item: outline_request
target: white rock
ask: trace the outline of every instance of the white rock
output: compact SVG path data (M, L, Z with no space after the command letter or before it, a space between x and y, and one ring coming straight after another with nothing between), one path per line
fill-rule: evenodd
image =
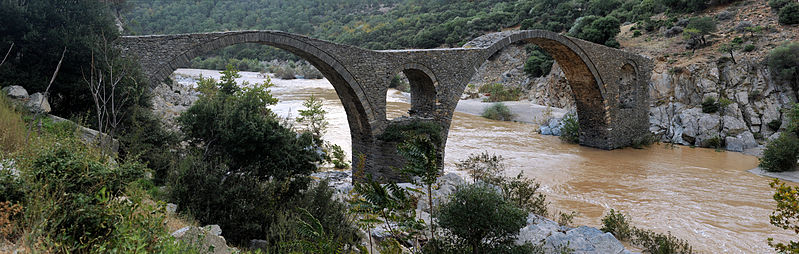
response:
M1 89L3 90L1 91L5 92L8 97L14 99L28 99L29 97L28 93L23 87L19 86L8 86Z
M31 95L29 100L26 104L26 106L30 111L35 112L46 113L51 112L51 108L49 103L46 97L41 93L35 93Z

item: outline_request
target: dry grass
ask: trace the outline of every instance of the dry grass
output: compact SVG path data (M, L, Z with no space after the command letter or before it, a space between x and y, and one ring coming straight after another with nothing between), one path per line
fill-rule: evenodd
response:
M25 126L20 113L16 111L7 97L2 93L0 93L0 151L8 153L13 153L20 149L25 144Z

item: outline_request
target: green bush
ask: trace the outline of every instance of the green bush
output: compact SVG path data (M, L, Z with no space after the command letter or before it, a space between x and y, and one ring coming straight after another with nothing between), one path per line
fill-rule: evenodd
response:
M572 143L579 143L580 133L580 127L577 115L572 113L568 113L563 117L562 121L561 134L560 139L565 142Z
M633 33L632 37L635 37L633 38L641 36L642 34L640 30L634 30Z
M799 24L799 3L795 2L791 2L779 10L779 23L787 25Z
M503 245L512 244L514 236L526 223L526 213L502 198L502 196L490 187L480 184L473 184L458 188L451 200L441 206L439 214L439 223L441 227L447 230L464 242L470 248L472 253L486 253Z
M675 253L686 254L693 253L692 247L685 241L675 237L670 234L665 234L652 232L652 231L636 229L634 232L633 244L643 247L648 253L659 254L668 254Z
M719 111L719 105L714 97L708 97L701 104L703 113L715 113Z
M774 77L781 81L791 85L795 91L799 90L799 43L790 43L773 49L769 54L767 59L768 65Z
M782 132L779 137L771 141L767 144L762 157L758 160L760 161L759 166L766 171L775 172L779 172L788 171L796 169L797 164L797 160L799 157L799 140L795 133L789 132Z
M510 110L504 103L500 102L496 102L487 107L483 111L482 116L489 119L503 121L512 121L515 117Z
M533 77L541 77L547 75L551 70L552 66L555 60L545 52L538 46L528 48L526 46L526 50L528 53L528 57L525 63L524 68L524 72Z
M604 232L609 232L615 236L618 240L623 241L629 240L632 234L633 228L629 225L629 221L625 215L621 213L616 213L612 208L609 213L602 218L602 222L603 226L600 230Z
M628 240L634 245L643 249L648 253L668 254L677 253L693 253L692 247L686 241L677 238L669 234L656 233L652 231L634 227L629 224L629 217L621 213L616 213L612 208L609 213L602 218L603 227L600 229L604 232L609 232L614 235L617 239L624 241Z
M756 48L756 46L752 44L748 44L744 46L743 51L746 52L751 52L755 50Z
M724 140L719 136L717 135L706 140L705 141L704 139L700 145L702 147L709 148L720 149L724 147Z
M477 90L481 93L485 94L489 94L489 98L483 100L486 102L516 101L521 97L522 93L521 89L517 87L511 88L505 87L505 85L498 83L488 84L482 86Z
M771 8L772 8L777 12L786 5L793 2L792 0L770 0L768 3Z
M540 189L540 184L533 179L526 179L520 172L517 176L512 178L502 177L498 185L502 191L503 197L506 201L527 212L533 213L542 216L548 216L548 211L546 197Z
M427 121L416 120L414 121L399 123L390 123L384 132L378 136L378 139L390 142L403 142L409 138L419 135L427 135L434 143L439 144L441 143L441 134L442 128L438 123Z

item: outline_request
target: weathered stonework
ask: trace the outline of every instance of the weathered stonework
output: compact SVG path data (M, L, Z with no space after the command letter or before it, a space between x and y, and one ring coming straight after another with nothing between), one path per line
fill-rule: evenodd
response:
M652 67L651 60L638 55L546 31L535 30L496 32L482 36L468 43L463 48L373 51L278 31L247 31L168 35L134 36L121 37L116 45L123 50L125 56L136 58L153 85L157 84L179 67L187 66L190 60L213 50L240 43L259 43L287 50L305 59L321 71L334 87L346 111L351 131L353 161L357 162L360 154L365 155L367 172L383 179L395 179L391 167L398 167L402 160L398 158L394 145L377 139L391 121L386 118L386 93L393 74L402 72L408 77L411 87L411 109L408 115L438 122L443 128L442 156L454 110L461 95L478 68L490 57L509 45L516 43L534 43L546 50L560 64L574 93L581 129L580 144L605 149L613 149L628 145L636 138L648 133L648 101L647 84Z

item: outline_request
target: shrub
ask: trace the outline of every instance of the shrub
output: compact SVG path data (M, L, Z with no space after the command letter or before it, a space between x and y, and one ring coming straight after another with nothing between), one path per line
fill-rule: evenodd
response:
M770 7L774 9L777 12L786 5L794 1L790 0L770 0L768 3Z
M752 44L748 44L744 46L743 51L746 52L750 52L755 50L756 48L756 46Z
M714 97L708 97L701 104L703 113L714 113L718 112L719 108L719 105Z
M692 247L684 240L674 237L670 233L666 234L652 232L652 231L636 229L634 232L633 244L643 247L648 253L668 254L673 253L693 253Z
M692 247L685 241L672 236L670 233L666 234L657 233L649 230L641 229L629 225L629 217L621 213L616 213L612 208L610 212L602 218L603 227L600 229L604 232L609 232L615 236L618 240L629 240L634 245L642 248L648 253L668 254L675 253L693 253Z
M483 152L479 154L471 154L468 158L456 163L456 165L459 170L468 172L475 183L482 181L487 182L495 182L501 175L505 171L506 165L504 162L504 158L500 155L489 154L488 152Z
M402 78L402 76L398 75L394 75L390 81L389 86L389 88L394 88L400 91L405 92L410 92L410 87L409 83Z
M471 253L485 253L500 245L511 244L515 234L526 224L526 214L505 200L495 190L485 185L473 184L458 188L451 200L442 206L439 213L439 225L464 241L471 249Z
M719 149L724 147L724 140L719 136L717 135L715 136L703 141L700 145L701 147Z
M533 77L539 77L547 75L551 70L552 66L555 60L545 52L540 47L536 46L527 49L528 53L528 57L525 63L524 68L524 72Z
M766 171L775 172L780 172L794 170L797 165L797 159L799 156L799 140L795 133L789 132L782 132L779 137L771 141L767 144L762 156L759 160L759 166Z
M515 116L511 112L509 108L505 104L500 102L496 102L489 106L484 109L482 116L489 119L503 121L512 121Z
M579 143L580 127L577 115L572 113L569 113L563 116L562 122L561 133L560 139L565 142L570 143Z
M799 3L793 2L786 5L779 10L779 23L787 25L799 24Z
M799 206L796 205L799 201L799 187L793 186L787 186L782 182L777 179L774 179L770 186L775 189L775 193L773 197L777 204L776 210L769 216L770 220L770 224L788 230L793 230L796 232L797 225L796 225L799 220ZM772 247L779 253L795 253L799 252L799 242L790 241L787 243L774 243L774 238L768 238L768 244Z
M280 67L278 67L275 71L275 76L281 79L287 80L291 80L296 78L296 75L294 69L290 67L284 66Z
M548 216L548 211L546 197L540 190L540 183L536 183L534 179L525 179L520 172L515 178L502 178L498 185L501 188L504 199L522 210L542 216Z
M625 215L621 213L616 213L612 208L609 213L602 218L602 222L603 226L600 230L604 232L609 232L614 235L618 240L624 241L629 240L632 234L633 228L629 225L629 221Z
M632 37L634 38L637 37L641 36L642 34L640 30L634 30L633 33Z
M517 87L513 88L506 88L503 84L495 83L493 84L487 84L482 86L477 90L481 93L485 93L489 94L489 98L483 100L485 101L490 102L510 101L514 101L519 100L522 94L521 89Z
M409 138L420 135L426 135L436 144L440 144L442 140L440 136L441 134L442 128L438 123L418 120L413 120L415 121L396 123L397 122L391 122L384 132L378 136L378 139L390 142L403 142Z
M335 144L333 144L329 146L329 151L332 155L329 162L333 163L335 169L346 169L350 167L349 163L347 161L346 154L341 147Z
M782 81L792 85L795 91L799 90L799 43L791 43L775 48L769 53L767 62L773 76Z

